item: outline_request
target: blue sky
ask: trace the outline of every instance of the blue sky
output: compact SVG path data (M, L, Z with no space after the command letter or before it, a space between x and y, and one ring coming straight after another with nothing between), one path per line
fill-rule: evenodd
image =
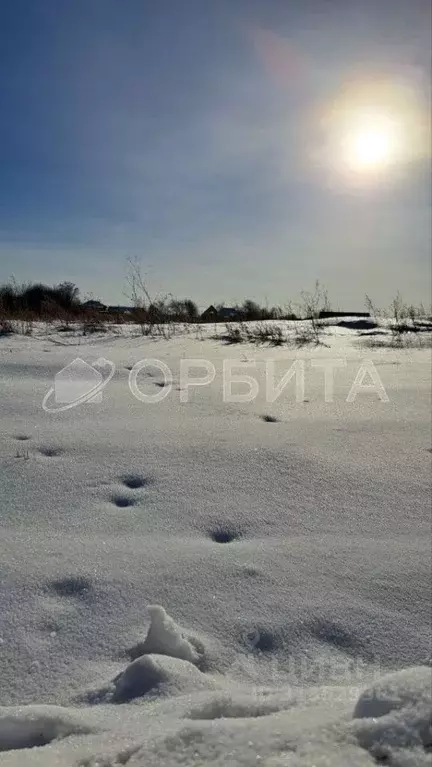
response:
M104 301L125 303L125 259L138 256L152 291L194 297L201 306L222 300L229 304L247 297L282 305L319 279L327 286L334 306L362 308L365 291L384 304L399 288L409 301L430 301L430 158L424 131L428 121L430 42L430 0L303 1L273 0L0 0L0 279L37 280L53 283L68 279ZM362 83L373 92L377 82L385 83L384 93L403 93L398 109L411 111L406 143L422 149L397 162L378 178L345 178L336 152L322 159L329 140L323 121L346 92L354 103Z

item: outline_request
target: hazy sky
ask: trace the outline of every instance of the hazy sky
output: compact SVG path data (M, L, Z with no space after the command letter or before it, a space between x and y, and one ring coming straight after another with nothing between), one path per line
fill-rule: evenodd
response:
M39 280L52 283L68 279L107 302L124 302L125 258L137 255L148 275L150 290L194 297L201 306L223 300L228 304L246 297L283 304L319 278L328 288L334 306L362 309L365 291L384 304L398 288L409 301L430 301L430 152L428 130L431 0L75 0L0 0L0 279ZM398 149L379 173L347 172L341 158L344 105L349 104L355 121L369 98L402 127Z

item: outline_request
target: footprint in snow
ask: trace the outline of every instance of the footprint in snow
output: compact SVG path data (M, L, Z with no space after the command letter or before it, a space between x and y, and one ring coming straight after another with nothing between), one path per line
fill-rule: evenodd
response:
M57 447L42 447L38 450L40 454L46 457L57 457L63 454L64 452L63 448Z
M122 477L121 481L127 488L132 489L138 489L146 486L152 483L150 479L139 475L131 474L130 475L126 475Z
M125 508L130 507L136 505L136 500L133 499L126 496L116 495L111 498L112 503L119 508Z
M247 648L248 650L263 653L271 653L276 651L280 646L280 639L275 631L269 628L265 628L259 627L242 632L241 638L243 643Z
M211 530L210 529L209 535L212 540L217 543L221 544L225 544L230 543L241 538L241 532L237 528L230 526L223 525L219 525Z
M57 596L66 597L85 598L93 591L93 586L91 580L84 576L79 575L77 576L67 576L52 581L47 584L49 590L55 592Z

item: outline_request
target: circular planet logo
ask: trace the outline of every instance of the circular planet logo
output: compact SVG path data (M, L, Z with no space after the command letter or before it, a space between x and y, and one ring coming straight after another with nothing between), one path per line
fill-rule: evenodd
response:
M115 373L115 364L101 357L91 365L80 358L75 359L56 374L54 381L54 386L49 389L42 402L42 407L46 412L53 413L63 412L86 403L102 403L102 392ZM105 371L105 375L99 370ZM53 404L49 403L53 400Z

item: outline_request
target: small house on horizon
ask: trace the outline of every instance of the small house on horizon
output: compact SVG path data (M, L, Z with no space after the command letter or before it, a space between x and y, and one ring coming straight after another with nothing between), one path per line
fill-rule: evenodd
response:
M213 321L217 321L218 315L218 313L216 309L213 305L210 305L207 309L202 312L200 316L200 320L207 322Z
M236 308L232 307L220 307L218 314L220 319L228 321L231 320L235 320L239 318L239 312Z
M107 306L103 304L103 303L99 301L94 299L91 299L86 301L81 305L81 309L100 312L105 311L107 310Z
M229 321L238 319L239 315L238 310L234 307L221 307L217 310L214 305L210 305L207 309L203 311L200 317L200 321L206 322Z
M113 305L109 305L107 309L109 313L126 314L132 314L134 310L134 306Z

